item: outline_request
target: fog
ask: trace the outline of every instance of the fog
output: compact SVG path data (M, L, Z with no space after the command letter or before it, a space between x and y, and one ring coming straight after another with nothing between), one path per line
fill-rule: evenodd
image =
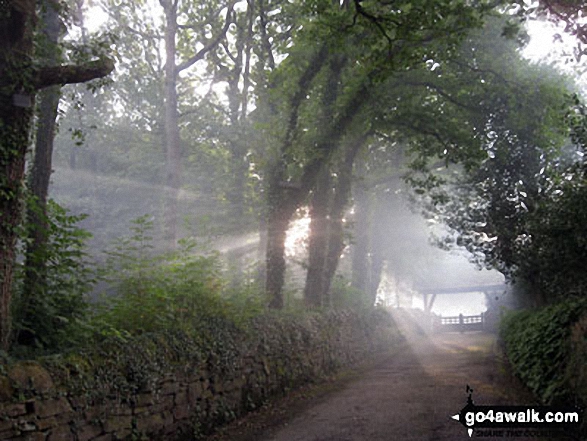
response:
M227 434L225 439L454 439L458 428L449 416L466 425L470 438L476 428L513 427L500 410L527 401L546 405L587 404L587 271L587 116L585 66L587 31L582 2L499 2L439 0L400 1L180 0L0 1L0 301L1 439L200 439L250 412L260 425L235 421L235 429L258 429L269 437ZM532 406L513 415L529 429L544 406ZM523 386L510 387L514 375L530 389L513 398Z
M74 213L89 215L80 225L92 233L89 251L99 261L103 251L129 233L135 219L146 215L151 223L155 251L172 249L179 238L190 238L198 244L197 252L218 251L232 274L248 272L256 265L262 275L267 253L267 221L273 202L268 202L271 170L282 168L281 199L289 197L286 188L306 190L292 219L284 246L287 270L284 285L295 298L302 299L309 262L311 199L318 194L318 184L298 182L325 130L311 112L312 93L320 96L321 86L311 85L302 106L294 138L297 144L288 152L279 153L280 143L289 143L282 121L280 98L264 96L262 75L251 83L256 63L272 63L259 57L254 39L242 46L231 26L224 42L208 59L203 56L176 77L177 121L170 123L167 105L171 98L163 96L165 52L158 35L139 44L126 38L116 43L119 65L112 82L91 94L81 86L68 86L64 90L83 104L76 105L63 98L59 132L56 141L51 196ZM408 68L389 77L390 87L383 83L372 105L380 114L374 118L382 127L373 127L353 159L350 188L343 212L344 241L335 278L343 288L358 287L357 278L367 280L378 304L426 309L425 301L435 295L431 311L440 315L477 314L486 310L488 298L494 304L509 304L504 287L504 275L476 267L464 249L440 250L432 241L447 232L441 224L427 221L421 207L413 200L413 189L403 182L415 151L440 148L434 142L460 127L443 126L442 118L453 110L456 117L472 118L462 124L472 130L462 142L466 143L478 136L475 117L460 112L468 108L450 97L452 84L443 84L443 70L452 67L430 56L416 72ZM501 35L502 26L497 19L463 43L461 56L479 56L479 63L491 62L507 76L511 58L519 49ZM338 150L322 168L330 174L331 198L343 173L339 163L347 147L372 122L367 119L355 124L345 137L338 140ZM521 54L536 62L548 53L539 37L557 30L534 23L529 28L533 41ZM95 8L88 9L87 27L92 34L118 27L116 13L109 17ZM146 35L159 20L148 15L159 6L150 2L128 22ZM279 45L273 48L273 70L295 56ZM449 150L443 148L427 155L431 163L443 158ZM417 128L421 121L434 120L437 126ZM484 46L486 38L493 38L497 49ZM169 238L169 217L174 217L173 237ZM277 167L274 162L281 157L291 162ZM494 77L473 77L481 85ZM83 131L83 143L71 137ZM437 113L428 114L428 107L438 105ZM287 102L288 87L285 81L282 92ZM489 138L492 124L484 116ZM240 14L247 9L243 1L237 9ZM470 95L484 94L471 87ZM176 137L179 141L172 147L169 140ZM487 54L481 51L500 51L504 53ZM365 261L360 271L356 260ZM445 109L456 102L456 110ZM418 92L424 95L411 102Z

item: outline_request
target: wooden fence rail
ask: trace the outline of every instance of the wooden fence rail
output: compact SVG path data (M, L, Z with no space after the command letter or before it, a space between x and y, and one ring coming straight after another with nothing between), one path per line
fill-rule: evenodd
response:
M442 316L438 317L433 320L433 332L455 332L478 331L483 331L485 322L483 314L470 316L465 316L461 314L459 316L443 317Z

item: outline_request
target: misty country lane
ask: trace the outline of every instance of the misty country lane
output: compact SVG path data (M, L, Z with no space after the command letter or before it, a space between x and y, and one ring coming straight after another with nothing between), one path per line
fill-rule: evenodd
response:
M254 423L234 425L213 440L304 441L357 441L426 440L464 440L469 439L464 426L449 417L461 411L467 400L466 386L470 385L474 390L473 399L476 404L532 404L527 397L520 396L519 389L501 366L494 335L480 333L450 334L427 336L403 313L395 312L394 316L407 341L398 350L378 360L376 364L362 371L350 380L336 385L334 389L318 399L312 399L298 410L286 409L287 416L276 421L264 421L259 428Z

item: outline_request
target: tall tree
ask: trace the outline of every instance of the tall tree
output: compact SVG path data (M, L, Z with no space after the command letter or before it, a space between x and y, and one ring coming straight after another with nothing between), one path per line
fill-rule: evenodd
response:
M290 51L288 58L279 67L295 80L283 82L286 104L282 105L283 131L271 164L267 184L268 210L268 235L266 288L271 307L279 308L283 306L282 289L285 269L284 240L289 221L295 211L305 200L321 172L337 149L352 123L365 107L377 84L394 73L407 69L421 62L422 58L442 58L442 53L450 50L468 28L479 24L485 8L483 4L467 5L457 2L407 2L391 7L383 2L355 2L342 5L324 1L309 5L305 23L297 29L298 39ZM342 75L343 92L335 100L333 117L327 124L319 128L312 124L312 115L325 109L319 107L326 92L320 80L330 65L330 60L342 55L346 61ZM321 41L318 45L310 42Z
M190 68L218 46L225 37L233 18L234 0L229 1L226 5L226 16L222 28L209 38L202 36L203 47L190 54L178 63L177 58L177 33L182 28L193 29L199 27L201 23L189 23L190 17L193 13L189 9L184 12L188 22L184 24L178 22L178 14L182 13L179 0L159 0L165 15L164 37L166 58L164 70L165 74L164 97L165 117L166 171L166 183L170 194L166 201L168 205L165 211L166 238L170 241L171 246L175 246L177 237L178 211L178 198L181 182L181 145L178 106L178 93L177 84L180 73ZM225 8L216 8L220 10Z
M338 266L341 255L345 247L345 233L344 220L348 206L350 202L353 176L353 167L355 159L370 137L367 133L345 141L343 149L330 167L324 169L326 177L319 177L311 195L309 213L311 220L309 233L308 254L308 265L304 296L307 305L311 307L330 306L333 300L330 291L331 283Z
M67 65L49 66L39 65L35 51L35 39L38 29L38 20L36 2L31 0L9 0L0 3L0 170L0 272L0 345L7 350L10 339L10 310L12 295L12 284L16 244L21 217L22 194L26 152L29 144L29 136L33 119L33 112L35 97L38 90L54 85L81 82L104 76L111 72L114 68L113 62L106 58L91 61L83 65Z
M562 89L551 89L547 80L536 81L546 72L539 73L521 58L517 50L523 38L507 40L502 37L505 22L503 17L490 19L482 31L473 30L458 49L445 58L430 58L417 67L395 75L379 86L373 127L376 137L386 148L373 147L371 156L363 163L363 180L355 190L355 244L353 248L353 286L371 296L374 301L383 261L387 261L388 272L406 275L410 273L394 255L402 244L393 233L393 227L386 219L394 218L392 211L397 198L392 196L398 188L400 175L407 173L406 166L411 161L414 170L440 169L440 173L424 174L422 179L409 178L421 192L432 196L431 203L441 203L447 194L434 193L434 189L455 170L466 173L479 169L480 162L491 163L487 156L496 154L489 146L496 147L497 132L505 151L513 154L502 162L517 171L516 178L503 170L495 174L496 182L506 187L519 181L530 182L531 178L522 176L520 162L530 166L528 154L532 154L531 143L549 148L550 143L560 141L560 114L556 115L563 102ZM463 202L446 210L445 214L457 216L468 203ZM400 150L392 148L395 143L408 147L406 159L395 158ZM520 91L531 86L535 92L524 100ZM517 143L514 134L526 136L527 144ZM507 223L512 220L511 213L495 218ZM443 169L450 164L460 164L459 168ZM515 228L510 224L508 231L515 235ZM504 118L508 120L508 129L504 128ZM535 174L541 169L534 167Z
M39 94L39 118L37 124L33 161L29 175L28 185L32 199L28 204L26 217L29 237L26 250L25 275L21 302L24 306L23 314L27 320L28 311L34 307L35 298L43 295L46 282L46 250L48 239L47 208L47 201L52 165L53 146L59 102L61 94L59 84L42 89ZM45 1L42 6L41 25L41 34L43 38L43 53L39 57L48 65L58 65L61 57L58 45L62 24L58 10L59 5L55 2Z
M481 33L472 34L457 58L451 60L453 72L449 64L442 67L442 80L434 83L433 88L440 94L437 103L430 107L444 122L445 128L454 127L442 133L427 127L427 132L437 139L427 145L447 162L455 157L465 164L450 185L436 193L437 184L450 177L447 172L418 181L422 193L427 194L435 215L444 220L454 233L453 241L471 251L471 259L481 266L499 270L512 282L519 266L528 259L526 251L530 242L527 219L532 217L543 196L545 173L548 158L554 159L565 140L566 131L563 110L568 104L565 78L548 67L535 66L520 58L517 42L500 38L503 21L495 20ZM538 273L529 272L518 281L529 283L533 303L544 303L540 289L541 279ZM458 95L458 90L466 77L471 85L469 95ZM457 73L460 85L452 84L451 77ZM460 131L470 132L469 141ZM436 105L443 100L444 111Z

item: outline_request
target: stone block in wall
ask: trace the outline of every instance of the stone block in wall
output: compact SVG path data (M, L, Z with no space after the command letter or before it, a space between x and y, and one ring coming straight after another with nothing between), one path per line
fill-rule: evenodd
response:
M54 417L50 417L48 418L40 419L35 422L37 429L41 431L44 431L60 425L60 422ZM62 424L64 422L67 423L67 421L61 421Z
M133 410L133 415L139 415L148 414L151 406L145 406L143 407L135 407Z
M200 379L200 383L202 388L202 390L207 390L210 386L210 380L208 374L204 377L203 375Z
M132 428L128 428L126 429L122 429L113 433L113 440L118 441L128 440L132 433L133 433L133 429Z
M155 396L151 393L141 393L134 396L134 403L136 407L141 407L150 406L154 404L155 400Z
M189 403L194 404L198 401L197 400L201 398L204 390L203 385L203 383L199 381L195 381L197 382L190 383L188 386L188 393L187 391Z
M34 421L22 419L17 421L16 427L18 431L26 433L27 432L33 432L37 430L37 427Z
M132 416L111 415L107 417L103 423L103 428L105 433L111 433L119 431L126 429L132 429Z
M83 396L69 396L69 401L71 406L73 410L85 410L89 405L88 400L85 396L81 395Z
M13 396L14 392L14 388L12 387L11 380L6 376L0 376L0 401L9 401Z
M234 389L224 394L224 399L229 405L229 406L237 408L240 404L242 401L243 392L241 388L237 389Z
M103 433L101 425L97 424L85 424L76 428L76 432L78 441L88 441L94 439Z
M174 405L174 395L169 395L158 398L153 405L148 408L149 413L157 413L165 411L163 410L173 409Z
M83 411L82 415L86 421L91 421L101 419L110 414L110 407L105 404L95 404L89 406Z
M2 439L2 432L4 432L10 430L14 428L14 421L10 419L5 419L7 420L0 420L0 439Z
M47 441L75 441L75 437L69 425L62 425L51 429L47 438Z
M14 404L8 404L0 409L0 415L10 418L12 418L28 414L27 403L16 403ZM29 407L33 407L30 404Z
M186 388L181 390L175 395L174 400L174 405L177 406L187 406L189 400L188 395L188 391L187 386Z
M217 377L212 377L210 384L210 389L211 389L213 393L222 393L225 389L225 384L222 378L215 376Z
M179 384L176 382L167 382L163 383L160 390L159 391L159 395L165 396L168 395L172 395L178 392L179 388Z
M37 400L35 403L35 411L36 415L40 418L45 418L53 415L71 413L72 409L68 401L63 397L57 399L43 400Z
M17 429L13 428L10 429L5 431L0 432L0 440L11 440L15 438L20 433Z
M162 431L166 426L173 424L173 415L170 413L157 413L155 414L143 414L137 418L136 423L136 428L138 432L145 435L150 433Z
M206 401L210 400L214 398L214 393L209 389L207 389L202 392L200 400L202 401Z
M114 436L111 434L104 434L97 437L91 439L91 441L115 441Z
M109 414L111 415L124 416L129 416L133 414L133 410L130 406L130 405L125 404L117 403L110 406L110 410Z
M241 389L245 386L246 382L246 377L243 375L241 375L233 380L232 385L235 389Z
M178 405L176 404L173 410L173 415L175 419L175 420L180 421L186 419L190 417L192 408L186 403Z
M166 426L163 432L164 438L162 438L166 440L177 439L193 439L193 430L190 423L189 425L187 421L177 421L172 424ZM192 433L186 436L181 436L184 434L189 433L190 429Z
M54 384L50 375L39 363L32 361L21 361L12 366L8 373L8 377L13 383L17 389L27 391L34 391L41 394L51 392L54 388Z
M41 432L34 432L36 433L31 433L16 437L11 439L11 441L46 441L46 437L47 438L45 434Z

